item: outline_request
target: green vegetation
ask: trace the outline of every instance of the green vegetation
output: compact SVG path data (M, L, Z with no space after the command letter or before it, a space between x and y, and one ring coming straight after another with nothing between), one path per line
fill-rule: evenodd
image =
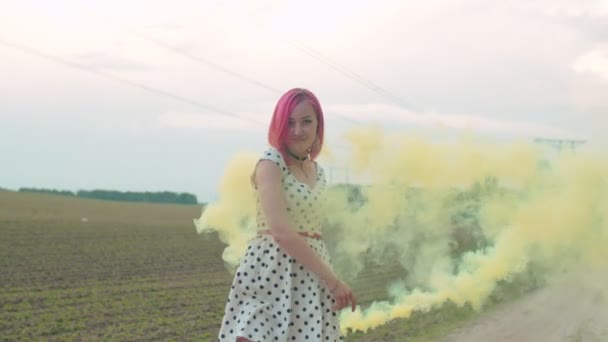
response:
M120 203L0 191L0 275L0 340L142 340L188 339L209 340L216 332L231 279L224 267L220 257L223 247L214 237L205 238L196 234L192 226L192 218L200 214L200 206L163 205Z
M70 197L77 197L93 199L97 199L115 201L138 202L155 203L193 204L198 204L196 196L188 193L177 193L165 191L161 192L123 192L111 190L80 190L75 193L71 191L64 190L29 188L20 188L19 192L37 193L46 194L58 195Z
M0 336L0 340L194 340L211 341L216 339L232 277L224 266L221 256L224 247L214 234L197 236L191 220L200 215L201 206L168 205L112 202L38 194L0 191ZM366 333L354 333L348 336L347 341L432 341L476 315L470 308L446 304L443 308L426 313L417 313L407 320L398 320ZM373 300L387 299L386 285L403 271L397 264L370 265L355 279L354 288L364 306ZM500 287L494 302L527 289L516 282Z

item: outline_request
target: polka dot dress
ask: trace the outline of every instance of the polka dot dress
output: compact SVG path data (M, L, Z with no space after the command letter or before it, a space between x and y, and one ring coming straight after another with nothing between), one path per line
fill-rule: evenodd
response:
M218 341L235 341L238 336L254 341L342 341L338 317L332 310L334 300L324 282L289 255L268 235L258 235L250 241L245 255L237 268L226 306ZM298 181L289 171L281 154L275 148L270 148L260 157L274 162L282 169L282 182L285 192L288 213L297 230L318 232L322 223L322 197L327 185L323 169L317 163L317 181L313 188ZM325 243L320 239L305 238L314 251L329 264L329 257ZM257 214L257 230L267 229L258 197Z

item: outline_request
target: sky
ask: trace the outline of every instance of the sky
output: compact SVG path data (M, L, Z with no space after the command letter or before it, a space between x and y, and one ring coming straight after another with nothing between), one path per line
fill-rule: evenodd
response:
M326 117L327 148L334 154L347 153L343 134L353 128L372 124L387 131L425 135L429 140L466 133L503 141L541 138L586 140L586 145L604 152L608 148L608 33L608 1L566 0L491 1L483 0L371 1L187 1L57 1L3 0L0 21L0 187L16 190L21 187L69 190L169 191L193 193L201 202L214 200L228 161L241 151L260 153L267 147L266 131L275 103L283 92L294 87L307 87L320 98ZM349 166L329 163L335 183L347 179Z

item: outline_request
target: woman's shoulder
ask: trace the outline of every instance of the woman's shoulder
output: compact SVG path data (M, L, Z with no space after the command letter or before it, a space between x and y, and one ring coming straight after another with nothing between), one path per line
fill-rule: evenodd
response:
M265 173L267 172L274 173L276 169L271 165L259 165L264 161L270 162L276 165L280 171L281 175L281 180L284 180L287 168L281 152L277 149L273 147L269 147L263 151L259 158L254 171L251 176L251 181L254 186L257 190L256 182L255 180L259 172Z
M274 162L278 165L280 166L284 166L285 162L281 152L277 149L273 147L269 147L261 154L260 159L261 160L270 160Z

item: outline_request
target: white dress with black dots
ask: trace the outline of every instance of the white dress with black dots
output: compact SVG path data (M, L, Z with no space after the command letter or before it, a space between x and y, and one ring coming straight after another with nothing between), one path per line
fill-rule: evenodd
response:
M253 341L342 341L338 317L332 310L334 300L324 282L289 255L276 243L270 235L258 235L249 242L248 248L237 269L228 299L218 341L235 341L237 337L244 337ZM287 167L281 153L270 147L260 158L273 161L282 169L282 182L285 192L288 215L298 231L319 232L323 222L323 211L322 198L327 186L324 170L317 164L317 180L313 188L296 180ZM329 264L329 256L324 240L306 237L306 240L316 253ZM258 196L257 203L257 228L264 231L267 227Z

